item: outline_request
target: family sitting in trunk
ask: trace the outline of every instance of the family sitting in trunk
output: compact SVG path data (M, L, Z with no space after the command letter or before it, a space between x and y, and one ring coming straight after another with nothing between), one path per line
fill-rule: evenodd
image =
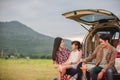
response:
M109 42L110 40L110 36L106 34L104 34L100 35L99 39L100 45L99 44L93 52L92 55L82 60L82 46L79 41L73 41L72 44L72 49L71 53L67 48L64 48L64 42L62 38L58 37L54 40L53 54L52 55L54 67L56 68L57 72L57 80L64 80L64 75L66 74L70 75L69 80L101 80L103 79L103 75L106 73L107 80L113 80L113 72L114 74L116 70L114 66L115 62L116 55L117 53L116 49L112 46L111 46ZM96 59L95 63L95 67L91 69L88 72L87 68L86 63L92 61L94 59Z

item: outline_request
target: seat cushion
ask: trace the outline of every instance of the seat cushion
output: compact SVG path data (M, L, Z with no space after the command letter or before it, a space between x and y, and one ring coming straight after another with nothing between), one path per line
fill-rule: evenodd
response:
M115 66L119 74L120 72L120 58L116 58L115 62Z
M120 58L120 52L117 53L117 58Z

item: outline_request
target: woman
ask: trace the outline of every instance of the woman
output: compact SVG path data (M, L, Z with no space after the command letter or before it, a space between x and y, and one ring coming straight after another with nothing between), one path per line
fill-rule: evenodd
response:
M86 64L84 62L80 62L77 67L76 75L75 75L70 79L73 80L90 80L90 73L86 70L88 69Z
M58 37L56 39L55 37L54 43L52 55L53 62L54 66L57 70L58 72L57 71L57 76L58 80L62 80L61 77L61 71L60 73L59 66L60 66L67 61L68 58L70 54L70 50L69 50L66 48L64 48L64 42L62 38Z

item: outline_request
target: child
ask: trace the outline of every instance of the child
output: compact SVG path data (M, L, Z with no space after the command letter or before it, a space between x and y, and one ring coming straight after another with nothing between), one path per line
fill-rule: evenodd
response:
M79 41L73 41L72 44L72 52L71 52L69 57L67 61L65 63L60 66L59 65L59 70L60 70L62 74L61 73L62 77L66 72L67 69L72 69L70 68L76 69L78 64L79 64L80 61L82 56L82 51L81 50L82 46Z
M71 80L90 80L90 74L87 70L87 66L84 62L80 62L77 67L76 75L71 78Z

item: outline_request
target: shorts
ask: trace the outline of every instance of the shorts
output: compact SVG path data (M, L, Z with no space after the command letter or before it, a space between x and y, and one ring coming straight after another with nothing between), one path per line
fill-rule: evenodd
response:
M68 75L74 76L76 73L76 69L74 69L70 68L72 69L67 69L66 72L67 76Z
M71 65L73 69L77 69L77 65L73 64Z

